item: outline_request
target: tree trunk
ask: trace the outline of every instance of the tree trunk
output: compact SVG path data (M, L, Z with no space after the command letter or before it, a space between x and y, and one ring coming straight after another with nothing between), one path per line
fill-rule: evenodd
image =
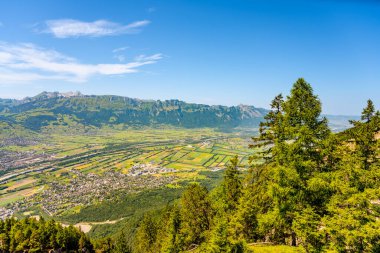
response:
M292 239L291 246L297 246L296 234L293 230L291 234Z

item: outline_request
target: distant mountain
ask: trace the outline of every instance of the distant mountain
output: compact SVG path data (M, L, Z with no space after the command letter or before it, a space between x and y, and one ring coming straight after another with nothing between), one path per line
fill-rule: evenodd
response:
M80 128L87 127L119 126L123 127L156 126L165 125L188 128L207 127L229 129L239 127L256 128L269 110L246 105L228 107L219 105L215 106L200 104L188 103L178 100L144 100L119 96L105 95L100 96L90 95L84 95L77 91L64 93L54 92L43 92L33 97L27 97L21 100L11 99L0 99L0 122L6 123L10 128L14 125L22 126L30 130L39 131L46 127L55 127L59 126ZM331 129L336 132L341 131L350 127L349 120L359 120L358 116L323 115L328 118Z
M4 110L5 108L16 105L18 102L18 100L14 99L1 99L0 97L0 112Z
M222 128L247 127L257 127L262 118L268 111L264 109L252 106L242 105L229 107L225 106L212 106L201 104L188 103L178 100L164 100L166 101L143 100L119 96L105 95L100 96L88 95L84 95L79 92L60 93L58 92L43 92L37 96L25 98L21 100L7 99L0 99L0 121L6 121L15 124L20 124L29 130L39 131L46 127L79 125L86 126L98 127L115 125L120 126L155 126L166 125L189 128L205 127Z
M348 122L351 120L360 120L360 116L355 116L337 115L323 115L327 117L329 124L330 128L335 132L339 132L348 128L352 127L352 125Z

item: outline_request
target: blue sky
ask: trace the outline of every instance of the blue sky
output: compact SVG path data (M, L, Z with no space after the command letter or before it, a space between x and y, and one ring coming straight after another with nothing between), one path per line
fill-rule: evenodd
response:
M311 0L307 1L242 0L226 1L222 0L106 1L30 1L6 0L0 2L0 97L17 97L32 96L42 91L65 91L78 90L85 94L110 94L149 99L165 99L176 98L190 102L227 105L248 104L267 108L272 98L279 93L287 94L293 83L299 76L311 83L323 103L324 113L352 115L360 113L369 97L380 108L380 1Z

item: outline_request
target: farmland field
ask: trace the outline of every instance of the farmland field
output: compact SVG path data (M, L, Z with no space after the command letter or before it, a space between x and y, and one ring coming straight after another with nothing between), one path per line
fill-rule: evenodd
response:
M0 212L3 218L12 214L18 217L31 216L41 216L60 220L65 224L85 224L86 232L104 234L102 227L107 228L118 225L107 221L116 220L125 223L144 211L161 207L177 198L186 184L193 181L197 181L211 188L222 177L220 172L232 157L238 155L242 170L248 166L248 157L254 150L248 149L249 135L241 133L224 133L208 129L172 129L163 129L125 130L103 129L90 135L56 134L42 135L37 143L21 147L9 145L1 147L2 151L15 152L21 156L27 154L17 165L2 171L0 194ZM90 211L93 206L106 211L111 202L114 208L121 208L122 211L112 211L113 217L99 215L99 210L95 216ZM135 199L142 194L144 201ZM125 209L126 204L132 207ZM152 197L155 201L147 201Z

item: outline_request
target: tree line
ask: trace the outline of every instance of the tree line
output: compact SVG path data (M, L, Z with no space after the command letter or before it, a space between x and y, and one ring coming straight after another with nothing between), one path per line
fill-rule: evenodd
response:
M63 227L60 223L58 223L53 220L45 221L42 217L38 220L34 218L27 218L20 220L13 218L2 220L0 220L0 252L48 252L50 249L53 252L93 252L93 246L87 236L76 228L72 226Z

